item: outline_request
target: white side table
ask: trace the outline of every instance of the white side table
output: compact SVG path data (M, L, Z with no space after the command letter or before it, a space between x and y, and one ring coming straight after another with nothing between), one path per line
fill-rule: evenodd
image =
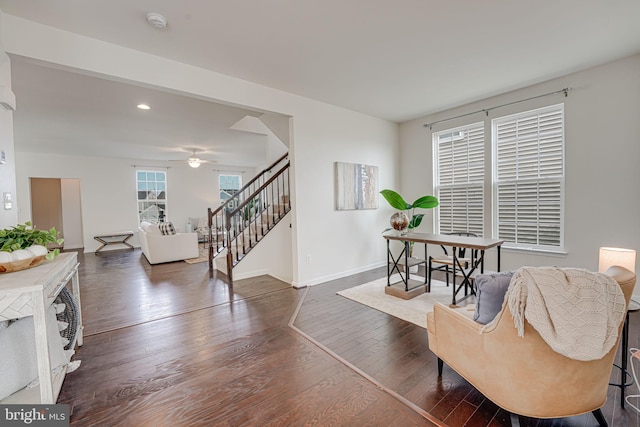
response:
M34 316L35 342L38 362L39 386L39 396L36 388L30 389L24 389L4 399L1 404L19 403L52 404L56 402L66 372L66 368L53 379L51 369L51 358L49 353L46 320L46 310L53 302L61 290L71 280L73 295L77 306L78 324L76 339L79 346L83 345L81 305L79 287L77 254L73 252L59 254L53 261L47 261L36 267L21 271L10 273L0 274L0 320L16 319L28 316Z
M640 304L632 300L631 300L628 307L624 322L621 339L621 366L614 364L616 368L620 369L620 383L609 383L609 385L620 387L621 391L621 407L625 407L625 392L626 387L632 385L634 382L633 376L628 372L628 365L629 343L628 345L629 337L629 316L630 312L635 312L640 310ZM630 381L627 381L627 377L629 377Z

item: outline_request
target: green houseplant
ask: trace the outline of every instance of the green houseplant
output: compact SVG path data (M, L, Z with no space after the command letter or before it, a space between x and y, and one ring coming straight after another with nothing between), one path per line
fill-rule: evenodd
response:
M439 202L437 198L431 195L427 195L420 197L410 204L406 202L402 196L393 190L385 189L380 192L382 195L392 207L406 213L409 219L407 229L411 230L418 227L421 223L424 216L422 213L416 214L415 209L430 209L438 206Z
M390 205L394 208L404 213L405 212L408 219L407 230L412 230L420 225L424 216L422 213L416 214L415 209L430 209L439 205L439 202L437 198L433 196L427 195L420 197L410 204L406 202L402 196L393 190L385 189L380 192ZM414 242L409 242L409 256L413 256L413 250ZM385 230L385 232L392 228L389 228ZM404 230L399 230L402 234Z
M46 248L47 244L52 243L62 244L63 240L58 237L58 233L54 227L49 230L38 230L28 220L25 224L19 224L15 227L7 229L0 230L0 251L7 252L13 252L19 250L23 250L33 246L38 245ZM59 248L46 252L46 257L49 261L59 254Z

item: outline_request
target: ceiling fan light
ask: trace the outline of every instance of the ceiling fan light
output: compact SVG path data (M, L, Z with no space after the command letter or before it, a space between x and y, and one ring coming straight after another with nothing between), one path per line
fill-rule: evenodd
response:
M188 159L188 165L193 168L197 168L201 165L201 161L199 158L195 157L192 157Z

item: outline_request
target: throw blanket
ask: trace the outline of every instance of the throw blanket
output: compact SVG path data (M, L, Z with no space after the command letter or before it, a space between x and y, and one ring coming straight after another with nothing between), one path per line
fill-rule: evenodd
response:
M554 351L572 359L587 361L599 359L609 352L617 340L619 327L626 313L626 300L618 284L611 276L582 269L570 268L542 267L538 268L525 267L520 269L514 274L505 297L514 319L519 336L524 336L524 319L528 321Z

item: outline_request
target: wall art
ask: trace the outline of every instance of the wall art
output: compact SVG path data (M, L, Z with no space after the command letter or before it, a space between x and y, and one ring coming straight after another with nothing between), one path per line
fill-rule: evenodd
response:
M378 166L339 162L335 162L335 182L336 210L346 210L377 209L379 196L378 191Z

